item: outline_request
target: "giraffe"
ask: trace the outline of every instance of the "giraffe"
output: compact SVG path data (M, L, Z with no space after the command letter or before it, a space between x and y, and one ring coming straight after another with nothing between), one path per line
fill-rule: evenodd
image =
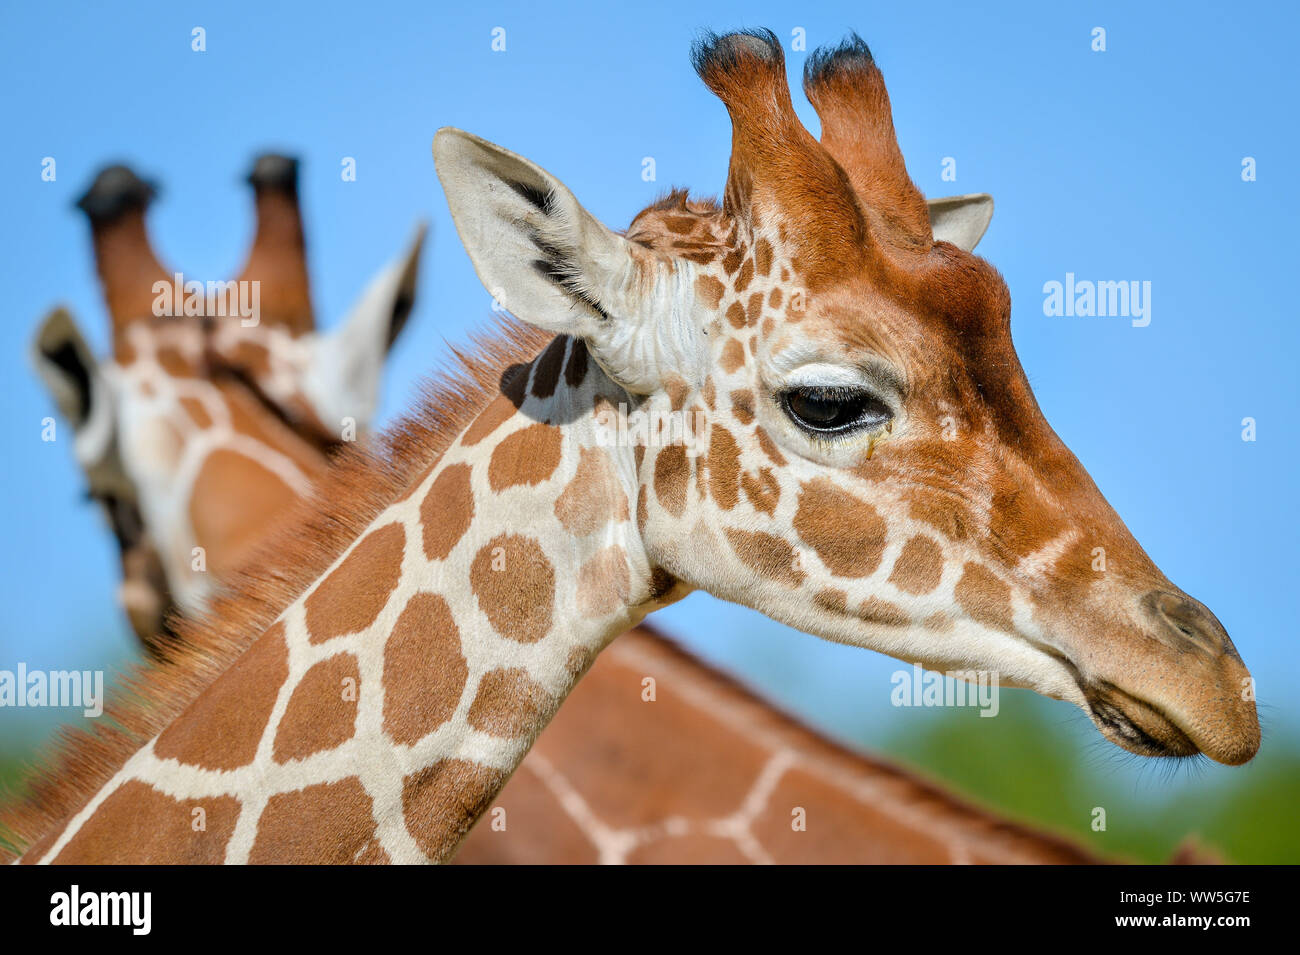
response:
M671 685L687 691L674 709L675 693L663 701L676 716L669 729L689 721L690 733L664 738L665 723L641 711L638 693L622 693L632 671L607 659L583 681L570 707L598 707L599 723L654 734L656 761L639 767L608 765L597 773L566 765L589 749L567 746L558 732L542 736L542 750L525 761L526 776L564 786L570 802L581 785L595 804L611 784L627 796L633 778L675 778L682 759L713 767L708 782L722 793L746 793L757 783L775 786L816 777L816 786L798 785L798 802L825 799L840 822L832 842L800 841L767 848L743 830L726 834L679 832L699 808L711 807L719 796L689 790L671 804L677 815L659 821L660 799L624 799L626 807L655 822L622 839L612 836L584 799L584 809L570 820L548 789L518 781L505 789L500 802L521 808L521 824L506 838L484 838L461 849L458 860L581 860L601 845L603 859L775 860L841 858L1077 861L1093 859L1067 843L988 816L885 764L843 751L793 722L675 648L661 635L640 627L616 643L619 658L637 652L626 664L671 673ZM295 280L281 299L304 301L306 284L297 209L285 207L289 235L275 235L276 210L265 208L269 201L290 204L296 193L296 168L289 160L265 156L257 160L251 180L259 188L260 228L254 243L262 257L286 247L295 252L262 270L263 282L286 275ZM931 202L931 220L945 235L967 230L959 242L974 246L988 224L991 202L987 196L963 196ZM264 443L249 454L254 459L289 457L307 478L316 479L326 461L311 443L285 437L285 429L263 429L243 441ZM70 316L60 313L45 320L37 352L49 363L60 359L60 347L79 349L65 368L94 368ZM106 457L87 456L86 482L106 502L139 502L139 494L122 470L105 475ZM133 173L108 170L91 190L102 205L111 187L139 193L140 183ZM245 470L228 475L221 485L227 499L245 500L260 491ZM755 747L766 747L779 762L778 777L769 769L752 778ZM736 747L737 721L726 716L740 708L748 714L742 734L763 728L751 747ZM201 521L206 507L223 507L217 495L192 496L185 511ZM278 317L292 326L308 308L279 308ZM151 538L168 539L191 528L152 528ZM194 382L203 400L205 387L239 386L237 382ZM213 566L233 563L219 546L211 552ZM89 408L107 409L108 396L87 396ZM235 342L224 351L238 357L247 342ZM217 335L228 329L247 340L243 328L218 325ZM255 353L245 364L257 369L266 364ZM73 394L67 414L73 418L80 396ZM164 595L164 581L142 596ZM271 184L284 187L268 197L264 189ZM109 288L117 285L117 273L107 275ZM257 533L255 523L241 537ZM563 841L577 832L577 843Z
M608 725L649 738L642 751L656 758L642 765L586 765L593 751L589 739L566 739L563 725L544 734L523 765L526 774L506 787L498 803L520 809L510 835L472 839L457 856L457 861L685 861L886 860L1091 862L1095 859L1065 841L992 817L887 764L843 750L791 720L677 648L667 638L643 625L625 635L580 685L568 707L590 711L582 716L589 726ZM295 208L286 208L290 235L275 236L273 210L266 210L268 183L285 187L268 198L291 202L296 193L296 167L280 157L261 157L250 179L259 189L260 225L253 256L295 251L261 271L263 281L294 278L288 291L304 303L301 230ZM318 428L311 419L298 419L307 441L280 428L242 437L255 459L287 458L313 482L326 464L311 440ZM991 215L991 198L980 195L933 200L929 209L935 229L970 247L980 240ZM833 839L772 840L760 812L783 799L816 806L817 814L834 813ZM106 459L89 456L85 479L103 501L138 502L141 496L122 469L105 475ZM54 362L61 346L82 349L85 344L65 312L45 320L37 353ZM653 714L642 708L636 674L653 669L673 688ZM619 806L640 824L621 836L595 812L611 790L620 794ZM749 825L696 818L712 811L721 796L736 795L738 809L754 806ZM225 475L221 488L227 501L258 494L257 473L241 469ZM267 364L259 355L243 356L248 336L238 325L217 326L240 337L223 350L254 370ZM109 171L91 190L103 203L109 185L139 191L135 174ZM200 522L207 508L224 509L223 495L192 495L181 512ZM680 786L682 762L711 768L695 788ZM151 538L164 540L192 532L189 522L151 528ZM657 776L671 799L636 797ZM309 309L282 306L277 315L292 328ZM219 546L209 553L214 567L235 563ZM198 396L207 388L242 387L242 382L201 381ZM65 366L93 368L80 349ZM164 581L144 596L156 598L166 592ZM260 528L253 522L237 539L255 535ZM106 408L100 396L87 401L90 407ZM620 744L617 736L595 752ZM71 395L69 418L80 399ZM768 795L761 807L754 792ZM754 755L767 753L760 766Z
M376 408L382 362L411 310L424 229L421 225L402 256L377 276L336 332L321 334L315 330L298 196L298 164L290 157L268 154L258 157L247 179L254 189L257 224L252 246L235 288L256 288L262 314L255 322L222 313L214 299L199 301L190 316L159 317L157 283L175 282L152 253L144 217L155 190L124 165L105 168L78 203L89 219L100 278L112 325L113 359L98 363L69 311L56 307L41 321L34 343L35 365L75 435L74 448L91 496L100 502L118 542L124 578L118 595L134 630L152 654L164 654L175 641L166 617L171 606L193 613L211 596L214 579L236 567L265 528L293 500L305 494L324 467L327 454L349 438L349 429L365 428Z
M1079 705L1109 741L1145 757L1203 755L1232 766L1253 757L1260 737L1248 672L1220 623L1162 575L1041 415L1011 345L1007 286L987 263L950 242L935 241L924 199L905 173L880 72L858 37L808 57L803 86L823 122L822 141L813 140L794 114L780 45L768 30L705 37L694 50L695 69L731 114L733 152L721 206L675 194L635 218L624 236L603 227L556 178L520 156L457 129L437 132L433 155L458 231L480 277L517 317L382 437L352 449L200 623L185 624L185 651L164 671L140 677L129 700L109 708L115 731L76 736L27 804L5 818L31 862L409 862L449 860L600 650L649 612L700 588L812 633L941 670L996 670L1002 681ZM670 441L624 441L611 422L636 413L669 425Z

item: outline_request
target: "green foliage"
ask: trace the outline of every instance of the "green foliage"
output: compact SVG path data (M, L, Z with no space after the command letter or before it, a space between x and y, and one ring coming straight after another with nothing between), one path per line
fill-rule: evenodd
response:
M1004 691L1000 713L994 718L981 718L975 709L950 708L908 711L900 732L882 742L863 734L864 744L883 750L961 794L996 811L1057 832L1104 856L1153 863L1169 861L1180 846L1190 844L1232 863L1300 863L1300 824L1294 808L1300 804L1300 739L1281 733L1267 737L1260 755L1245 768L1220 767L1203 760L1178 762L1130 757L1100 738L1082 714L1075 718L1066 707L1021 691ZM1105 809L1106 831L1092 831L1095 808Z

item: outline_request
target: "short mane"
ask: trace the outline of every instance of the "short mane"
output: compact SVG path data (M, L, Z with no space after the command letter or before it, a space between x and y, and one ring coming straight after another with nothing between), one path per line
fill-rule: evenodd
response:
M503 379L513 367L533 360L554 336L508 319L487 334L473 335L468 354L454 349L452 365L422 382L415 408L382 432L339 452L311 495L297 503L243 566L224 581L227 587L202 618L173 620L179 641L167 660L138 664L109 697L101 717L89 730L63 726L53 752L26 775L27 791L0 804L0 863L15 860L39 841L52 843L65 822L113 777L134 753L165 728L231 665L313 583L389 504L407 490L502 389Z

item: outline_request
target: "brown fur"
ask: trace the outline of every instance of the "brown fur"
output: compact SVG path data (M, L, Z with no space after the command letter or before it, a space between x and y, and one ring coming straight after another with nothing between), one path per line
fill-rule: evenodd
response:
M748 209L755 219L780 221L799 252L800 270L811 290L835 278L853 263L861 261L866 241L865 223L845 173L807 132L795 113L786 81L783 51L775 36L765 31L711 38L695 48L695 67L706 85L723 101L731 117L733 134L731 160L722 208L731 216ZM736 288L741 291L754 272L754 260L746 258Z
M885 226L897 243L928 247L932 240L928 212L924 198L909 177L896 139L889 98L882 75L864 44L856 37L833 51L816 53L806 64L804 90L822 122L822 146L847 173L863 208L876 224Z
M402 611L384 648L384 729L390 737L400 743L413 744L452 717L468 679L469 672L463 654L459 630L446 600L439 595L425 592L415 595Z
M361 688L358 661L353 653L338 653L314 665L302 678L292 695L277 730L273 748L273 758L280 763L306 758L314 753L334 748L353 736Z
M291 192L282 187L261 185L256 187L257 230L246 264L239 277L239 281L258 281L260 285L260 305L265 312L295 336L312 330L315 325L307 269L304 233L295 184Z
M556 705L544 687L531 678L524 668L497 668L483 675L468 714L469 725L479 731L503 738L517 738L525 735L540 721L540 715Z
M333 783L312 785L296 791L275 794L269 800L259 820L256 838L249 855L249 864L342 864L356 861L365 851L373 836L372 803L358 777L353 776Z

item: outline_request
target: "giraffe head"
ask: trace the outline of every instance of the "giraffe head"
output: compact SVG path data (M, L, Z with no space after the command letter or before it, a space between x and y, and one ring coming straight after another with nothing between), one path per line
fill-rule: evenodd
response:
M157 190L124 165L105 167L78 203L90 222L98 272L111 322L114 363L123 367L141 362L141 351L152 351L165 371L201 366L207 374L237 376L299 429L328 445L338 441L343 418L364 428L376 409L383 361L410 314L425 228L422 224L402 255L376 275L338 327L326 333L317 329L312 305L299 200L297 160L266 153L258 158L247 178L255 193L256 231L244 267L232 281L202 282L165 268L153 252L144 216ZM159 347L170 334L198 343L197 348ZM186 327L180 336L165 330Z
M823 123L820 144L794 115L779 42L765 31L707 38L695 48L695 68L729 111L734 138L722 206L675 194L640 213L622 236L602 226L558 180L529 161L460 131L440 130L433 151L454 218L481 279L522 320L579 338L637 412L684 413L700 455L678 442L633 450L641 532L649 559L684 584L754 608L802 630L943 670L995 670L1002 682L1077 703L1107 738L1133 753L1155 756L1205 755L1232 765L1251 759L1260 742L1248 672L1220 622L1158 570L1042 415L1011 342L1009 291L996 269L969 251L990 209L979 198L929 209L903 167L881 74L859 38L809 57L803 84Z
M381 272L337 330L317 332L307 276L304 239L297 193L297 162L283 156L263 155L248 177L256 196L257 228L246 265L233 283L195 283L164 270L151 248L144 219L155 189L122 165L104 169L78 204L90 221L99 276L112 325L112 360L98 362L69 311L56 308L41 322L33 345L36 368L74 434L74 449L91 497L101 504L119 545L124 576L119 595L134 629L152 651L164 651L170 638L166 614L173 603L192 612L211 589L211 575L234 566L280 511L306 491L325 462L325 455L366 427L376 408L383 361L411 310L424 227L401 257ZM256 315L237 307L256 302Z

